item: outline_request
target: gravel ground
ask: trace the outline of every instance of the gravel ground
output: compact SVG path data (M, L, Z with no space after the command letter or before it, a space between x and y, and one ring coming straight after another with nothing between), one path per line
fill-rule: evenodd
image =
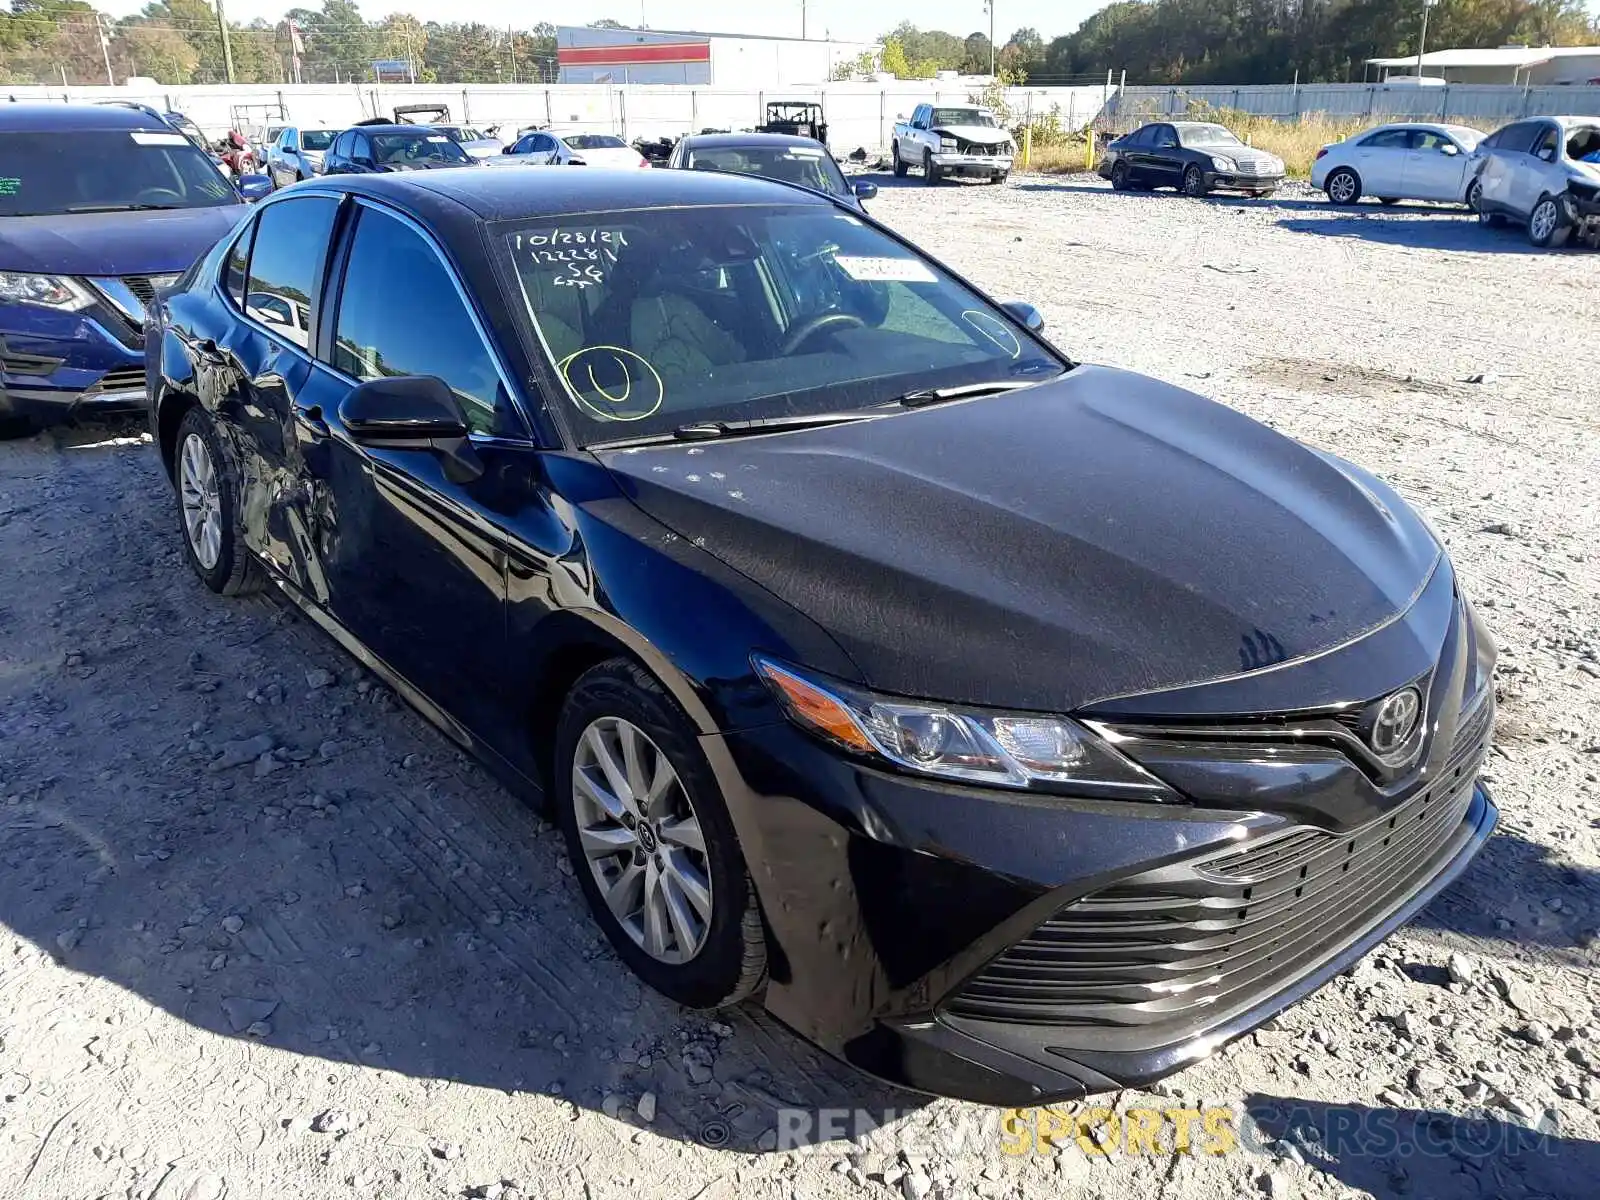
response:
M1600 1165L1600 988L1594 986L1600 912L1600 720L1599 419L1593 366L1600 315L1600 260L1590 253L1532 253L1518 234L1482 231L1462 215L1424 206L1339 212L1293 187L1270 202L1112 194L1094 179L1017 179L1003 188L884 180L874 211L1000 295L1034 299L1064 349L1188 385L1379 471L1430 514L1501 643L1501 720L1489 774L1505 816L1500 831L1462 882L1375 954L1266 1029L1148 1094L1115 1095L1115 1110L1231 1107L1244 1145L1227 1155L1155 1153L1024 1153L990 1110L894 1093L822 1057L755 1012L690 1015L638 987L591 927L555 835L308 625L272 601L213 598L183 567L171 496L136 428L90 427L0 448L0 1194L20 1200L494 1196L673 1197L976 1196L1592 1196ZM896 1110L878 1134L789 1150L774 1145L790 1107Z

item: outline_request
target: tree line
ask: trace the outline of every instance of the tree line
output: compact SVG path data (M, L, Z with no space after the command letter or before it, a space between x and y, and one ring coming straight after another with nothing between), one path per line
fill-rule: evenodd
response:
M1367 58L1415 53L1421 30L1422 0L1118 0L1090 16L1076 31L1047 41L1034 27L1020 28L996 48L982 31L963 36L902 23L883 35L881 60L869 55L839 68L836 78L862 77L879 68L902 78L929 78L942 69L985 75L993 62L1007 79L1045 85L1082 82L1115 70L1140 83L1256 83L1360 80ZM277 22L229 23L233 78L240 83L328 83L372 78L374 60L402 60L419 82L462 83L537 82L556 78L555 27L544 21L525 29L470 23L425 22L402 12L369 22L353 0L325 0L319 9L293 7ZM112 19L83 0L12 0L9 12L0 8L0 83L91 83L142 75L166 84L226 82L226 53L211 0L155 0L129 19ZM1583 0L1442 0L1429 12L1429 46L1600 45L1600 17L1589 17ZM608 19L592 26L619 27Z

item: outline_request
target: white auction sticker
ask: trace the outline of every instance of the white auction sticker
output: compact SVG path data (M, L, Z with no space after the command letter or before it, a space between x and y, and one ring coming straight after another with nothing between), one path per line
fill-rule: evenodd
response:
M449 139L443 135L431 135L426 138L427 141L431 143L444 143Z
M921 261L912 258L840 255L834 260L849 277L858 281L936 282L936 277L929 267Z
M181 134L173 132L167 133L143 131L132 131L129 136L136 144L151 146L183 146L188 144L188 140Z

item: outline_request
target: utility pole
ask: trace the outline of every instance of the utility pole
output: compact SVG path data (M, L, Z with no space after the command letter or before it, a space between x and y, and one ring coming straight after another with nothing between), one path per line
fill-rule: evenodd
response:
M235 73L229 32L224 12L222 0L216 0L216 12L224 59L226 82L231 85L235 83Z
M995 18L994 0L983 0L989 15L989 37L991 52L991 59L990 72L991 78L996 76Z
M107 86L115 86L114 79L109 57L109 38L104 23L106 19L104 14L96 12L96 23L102 51L105 68Z
M807 4L806 0L801 0L801 39L806 41L807 35Z
M510 82L514 85L516 81L515 38L515 32L509 23L507 28L510 68Z
M1423 0L1421 31L1419 39L1419 47L1417 57L1417 76L1421 78L1423 71L1423 58L1426 38L1429 9L1439 2L1437 0Z

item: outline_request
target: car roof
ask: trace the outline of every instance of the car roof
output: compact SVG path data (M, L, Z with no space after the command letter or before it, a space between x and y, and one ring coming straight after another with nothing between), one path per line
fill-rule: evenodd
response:
M435 131L436 127L431 124L424 123L418 124L392 123L368 124L349 127L365 133L419 133L424 134Z
M616 172L501 170L481 168L371 175L337 175L320 179L319 185L387 201L450 228L474 218L491 221L657 208L771 204L782 205L833 205L833 201L818 193L746 174L699 171Z
M138 109L116 104L42 104L8 103L0 105L0 129L8 131L76 131L159 130L171 132L170 125L158 118Z
M680 142L691 149L735 148L740 146L799 147L822 151L822 144L813 138L796 135L776 133L753 133L729 133L685 136Z

